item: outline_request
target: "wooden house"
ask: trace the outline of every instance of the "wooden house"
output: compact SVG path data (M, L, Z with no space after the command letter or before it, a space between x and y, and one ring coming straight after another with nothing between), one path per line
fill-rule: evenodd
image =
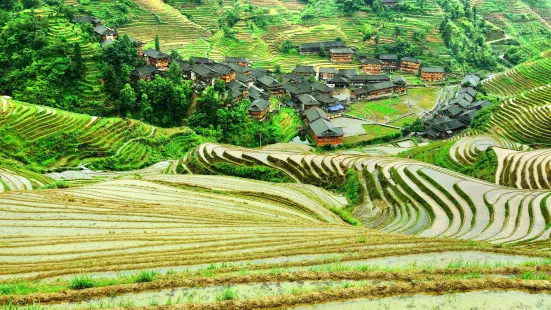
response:
M419 73L419 69L420 67L421 61L415 58L409 57L403 57L400 61L400 70L401 70L412 73L417 74Z
M344 88L348 87L350 83L345 77L341 76L334 76L334 77L327 81L327 85L330 85L335 88Z
M378 83L370 84L366 86L367 92L367 99L370 100L385 98L391 97L394 91L394 83L393 83L389 81L385 81L387 82L382 82Z
M308 125L310 134L314 139L318 146L331 145L337 145L342 144L344 135L343 129L340 127L335 127L328 119L326 114L322 110L317 107L314 107L305 111L306 121Z
M398 94L406 94L407 92L407 81L402 77L404 76L396 76L393 80L394 88L394 92Z
M299 103L301 109L303 110L307 110L314 107L318 107L320 106L320 102L315 99L312 95L308 94L303 94L298 97L298 105Z
M249 66L249 62L248 60L244 58L234 57L225 57L225 62L230 63L234 63L244 67L248 67Z
M301 54L319 54L319 53L322 48L326 51L328 51L333 48L344 48L345 46L343 42L341 41L331 41L327 42L322 42L306 43L299 45L298 49Z
M421 80L428 82L435 81L443 81L445 78L445 73L444 68L438 67L425 67L421 68Z
M398 56L394 54L382 54L378 56L380 57L379 58L383 63L383 69L384 71L392 73L393 72L399 68L399 63Z
M73 22L78 23L82 23L86 24L87 23L91 24L94 28L99 26L102 24L102 20L99 18L93 16L85 15L74 15L72 19Z
M353 59L353 56L354 52L352 49L348 48L344 47L346 48L334 48L330 49L331 61L335 63L351 63Z
M159 69L155 66L151 64L148 64L144 66L132 71L131 74L131 78L133 82L137 82L141 80L148 81L150 81L154 79L156 75L160 73Z
M385 74L380 74L378 75L355 75L353 76L349 79L352 85L357 86L362 86L375 83L385 82L390 81L390 76L384 75Z
M211 69L219 74L219 78L223 80L226 83L230 82L236 78L236 72L230 67L224 64L220 63L214 63L209 66Z
M334 68L329 68L321 67L323 68L319 68L319 79L322 80L327 80L333 77L337 74L337 70Z
M219 78L220 78L221 74L215 71L207 65L201 64L202 65L197 65L193 66L192 71L192 80L205 83L205 84L210 85L214 85L215 80Z
M267 100L261 99L257 99L250 104L247 109L250 116L260 121L264 120L270 111L271 104Z
M312 76L316 77L317 74L313 66L295 66L293 70L292 69L292 74L293 74L304 77Z
M151 64L154 65L162 71L167 69L168 68L170 56L169 55L154 49L149 49L143 52L143 54L145 58L147 64Z
M118 37L118 31L104 26L105 25L99 25L95 27L94 26L94 30L95 34L99 36L100 40L100 42L103 42L110 39L115 41Z
M361 61L362 65L361 68L363 72L370 74L382 74L383 68L383 63L380 59L368 58L363 58Z
M145 42L137 39L131 38L129 38L131 42L135 43L137 47L137 52L139 57L143 57L144 51Z
M311 87L313 91L318 91L318 92L330 95L333 95L334 88L329 87L325 84L321 83L313 83L309 86Z
M272 96L279 97L284 94L286 92L281 83L270 76L266 75L262 75L262 76L255 80L258 87L262 88L266 92L272 95Z

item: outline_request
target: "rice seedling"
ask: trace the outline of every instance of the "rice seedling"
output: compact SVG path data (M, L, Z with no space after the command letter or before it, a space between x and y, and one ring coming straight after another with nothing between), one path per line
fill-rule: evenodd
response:
M225 288L222 293L217 295L216 297L216 301L222 301L233 300L237 300L238 298L237 291L232 289L228 287L229 288Z
M73 277L70 282L69 287L70 288L75 290L79 290L89 288L91 288L95 286L95 282L93 278L88 275L84 274L80 274Z
M152 282L158 274L157 272L153 271L141 271L140 273L136 275L135 279L135 283L139 283Z

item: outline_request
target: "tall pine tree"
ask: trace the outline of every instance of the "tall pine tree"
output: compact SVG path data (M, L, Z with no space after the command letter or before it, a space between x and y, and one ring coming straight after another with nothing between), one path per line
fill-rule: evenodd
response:
M155 39L155 49L158 51L160 51L160 42L158 34L156 34Z

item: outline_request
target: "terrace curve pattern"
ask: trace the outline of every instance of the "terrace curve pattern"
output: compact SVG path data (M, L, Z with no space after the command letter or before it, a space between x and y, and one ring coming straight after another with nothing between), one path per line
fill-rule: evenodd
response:
M468 136L459 138L451 147L449 151L449 158L459 165L464 166L471 165L475 163L479 155L485 152L489 149L497 148L508 149L518 151L526 151L530 149L530 147L526 145L510 141L510 140L494 135L484 135Z
M298 182L327 186L331 184L343 184L348 169L355 169L360 179L363 203L355 209L355 213L367 227L387 232L403 233L428 237L445 237L474 240L482 240L498 244L520 244L532 242L547 242L551 233L550 192L514 189L478 180L437 166L408 159L343 154L339 155L324 155L256 150L213 144L201 144L182 160L187 169L204 173L220 174L214 163L221 162L237 165L256 166L260 165L277 169L289 175Z
M551 139L551 100L551 85L545 85L533 89L515 97L504 100L492 115L487 127L488 132L522 144L535 145L542 145L549 146Z
M159 161L155 143L156 138L169 136L166 131L136 120L117 118L103 118L81 114L68 112L53 108L16 101L8 97L0 97L0 127L19 141L29 149L55 141L63 141L71 137L75 140L74 150L63 149L63 158L59 158L51 165L55 166L60 165L71 167L75 167L85 160L95 160L99 158L110 158L124 166L134 169ZM174 149L180 147L177 137L169 142L167 148ZM9 156L14 154L8 154L4 151L5 155Z

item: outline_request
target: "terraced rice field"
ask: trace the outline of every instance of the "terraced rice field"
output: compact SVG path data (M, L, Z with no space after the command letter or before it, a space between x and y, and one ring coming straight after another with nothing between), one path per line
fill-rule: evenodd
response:
M458 138L456 143L450 148L449 155L450 159L462 166L474 164L480 154L481 154L492 148L502 148L512 150L525 151L530 149L529 146L513 142L501 137L493 135L477 135L473 136L469 136Z
M50 164L55 166L59 165L75 167L83 160L90 158L112 157L124 165L131 167L141 166L151 161L157 152L153 147L155 139L164 135L169 135L165 131L138 121L115 118L99 118L81 114L71 113L48 107L39 106L15 101L7 97L0 97L0 126L7 125L8 132L16 136L27 145L39 144L52 139L61 141L73 135L76 142L76 150L72 151L66 150L66 157L60 158L55 162Z
M505 72L496 74L482 81L482 85L490 92L503 96L513 96L525 93L535 88L543 86L551 83L551 58L546 58L526 63L525 63Z
M494 150L497 156L498 162L498 167L496 175L496 183L511 186L518 188L533 189L551 189L551 184L549 156L550 149L543 149L524 152L506 149L496 148Z
M132 0L133 5L127 14L130 20L130 24L118 28L120 33L129 35L129 36L146 42L150 42L154 40L155 34L159 35L160 40L163 50L169 50L181 48L187 44L200 38L210 36L210 30L197 23L192 22L178 10L160 0ZM97 1L91 1L85 5L80 5L85 9L89 10L97 17L104 18L115 16L120 13L115 1L109 0L101 0Z
M488 132L516 142L531 145L549 145L551 140L549 139L551 131L550 125L551 91L551 84L544 86L540 86L515 97L506 100L501 103L498 109L493 112L487 127Z
M497 244L528 244L532 242L547 242L550 233L548 192L535 192L527 190L515 190L475 179L432 165L411 160L386 157L372 157L356 155L323 155L251 150L212 144L201 144L182 162L189 170L218 174L213 163L222 162L248 166L261 165L271 167L287 174L298 182L321 185L342 184L347 170L354 169L358 172L362 189L363 203L355 209L355 214L361 218L365 226L383 231L404 233L430 237L444 236L458 239L483 240Z
M3 238L0 248L0 304L30 306L34 309L121 308L131 307L225 309L229 307L244 308L267 308L371 297L430 292L444 295L452 287L459 292L491 288L545 292L547 281L523 281L503 278L502 274L522 275L533 270L551 270L551 264L542 253L528 248L520 250L510 247L496 247L444 238L422 238L350 226L328 209L345 207L346 199L318 187L302 184L278 184L227 177L186 175L150 175L142 180L114 180L75 188L26 192L0 193L0 232ZM457 275L470 279L473 271L480 275L472 280L458 280ZM453 267L453 277L448 274Z

